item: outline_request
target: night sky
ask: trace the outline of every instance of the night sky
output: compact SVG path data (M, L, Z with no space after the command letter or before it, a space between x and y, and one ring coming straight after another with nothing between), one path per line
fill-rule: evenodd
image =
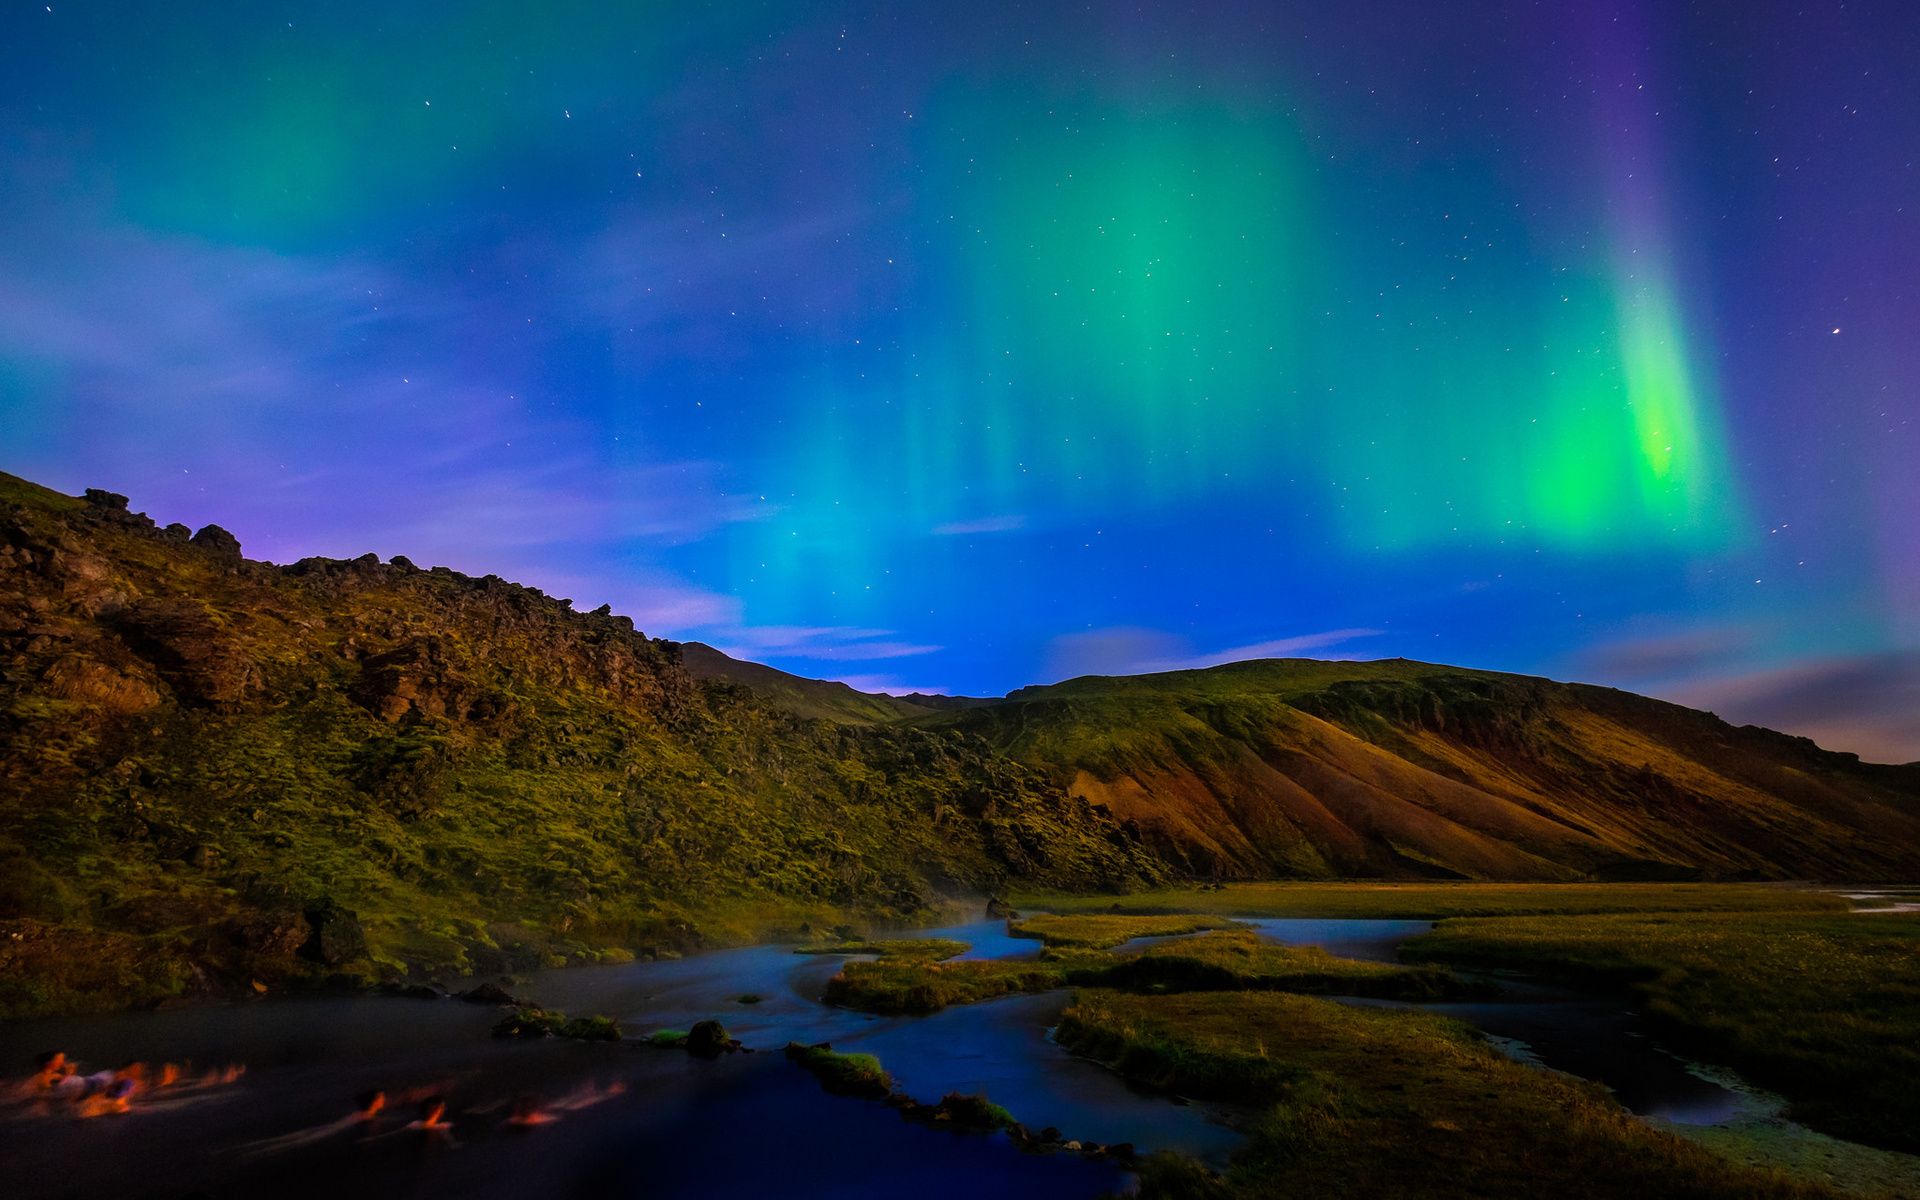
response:
M633 615L643 629L862 686L992 693L1075 674L1166 669L1258 656L1407 657L1626 685L1891 761L1920 756L1920 4L1820 0L1175 4L285 4L9 3L0 12L0 467L67 491L107 486L159 520L228 525L253 557L391 555L511 578Z

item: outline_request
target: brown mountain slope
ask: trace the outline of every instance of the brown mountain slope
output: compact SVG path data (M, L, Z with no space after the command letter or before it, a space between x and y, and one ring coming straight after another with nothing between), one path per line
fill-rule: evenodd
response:
M1920 875L1920 768L1874 766L1771 731L1731 726L1707 714L1613 690L1409 662L1337 663L1273 660L1155 676L1083 679L1016 692L1000 705L926 719L974 732L1146 830L1150 842L1183 869L1225 877L1429 874L1489 879L1703 877L1910 879Z

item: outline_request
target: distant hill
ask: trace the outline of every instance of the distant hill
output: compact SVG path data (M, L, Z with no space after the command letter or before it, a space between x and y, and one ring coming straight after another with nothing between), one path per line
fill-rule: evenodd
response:
M884 723L937 712L936 705L917 702L927 697L896 698L885 694L860 692L845 683L806 678L765 665L737 659L701 642L688 642L681 645L682 662L694 679L731 682L747 687L763 699L798 716L857 724Z
M1920 874L1920 768L1871 765L1781 733L1730 725L1709 714L1611 689L1406 661L1269 660L1140 677L1091 677L1015 691L1001 703L923 721L970 732L1143 828L1151 844L1181 871L1222 877L1395 875L1486 878L1914 878Z
M1088 677L1016 690L1003 699L865 697L902 705L896 720L969 732L1136 826L1177 872L1211 878L1431 877L1505 879L1920 878L1920 765L1882 766L1758 727L1734 727L1706 713L1616 690L1402 660L1347 662L1295 659L1254 661L1146 676ZM827 706L767 686L769 701L827 717ZM758 690L754 664L735 663L730 677ZM797 679L815 690L846 686Z
M1408 661L1261 660L1144 676L1088 677L1016 690L1003 699L874 696L728 659L725 675L798 712L848 721L891 712L919 727L966 730L1135 826L1176 872L1207 878L1421 877L1503 879L1912 879L1920 876L1920 764L1877 766L1771 730L1730 725L1707 713L1611 689Z
M1123 823L1069 796L1055 782L957 731L804 719L713 672L715 653L646 637L607 609L585 614L532 588L374 557L275 565L247 560L224 529L157 525L106 491L73 498L0 474L0 1016L281 982L316 975L495 970L745 937L780 923L921 919L946 897L977 896L1013 881L1074 888L1130 888L1166 877L1164 867ZM756 667L756 688L784 687L783 703L824 695L841 720L881 717L909 707Z
M764 700L798 716L857 724L881 723L998 703L995 699L916 693L900 696L859 691L842 682L801 677L763 664L734 658L702 642L682 643L682 659L688 671L698 679L732 682L749 688Z

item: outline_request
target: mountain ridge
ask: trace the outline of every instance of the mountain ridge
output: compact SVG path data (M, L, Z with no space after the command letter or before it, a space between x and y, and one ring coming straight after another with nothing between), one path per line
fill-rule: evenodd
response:
M1266 872L1344 875L1429 867L1441 875L1652 878L1909 877L1920 867L1920 768L1874 764L1774 731L1732 726L1709 714L1614 689L1399 660L1348 663L1266 660L1163 676L1092 679L1014 693L1006 705L956 714L944 720L1051 774L1079 793L1141 823L1162 853L1186 870L1241 878Z
M1879 766L1629 693L1431 664L1266 660L1161 676L1091 677L1020 690L1003 699L879 697L642 634L605 606L587 614L536 589L391 558L251 562L226 530L156 524L105 490L73 498L0 473L0 985L0 1013L40 1012L347 976L361 980L496 970L686 948L853 922L895 924L1010 886L1121 892L1181 878L1920 878L1920 768Z
M1139 824L1158 851L1183 872L1226 878L1408 874L1471 878L1764 878L1866 875L1908 879L1920 868L1920 765L1873 764L1796 737L1618 689L1408 660L1265 659L1137 676L1081 676L941 713L902 717L918 726L964 728L1093 802ZM1230 709L1235 731L1215 729ZM1181 738L1157 736L1195 723Z

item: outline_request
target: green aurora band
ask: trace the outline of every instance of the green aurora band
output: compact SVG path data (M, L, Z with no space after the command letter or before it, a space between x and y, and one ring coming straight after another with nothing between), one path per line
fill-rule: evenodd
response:
M849 598L886 574L887 545L945 525L1039 511L1088 517L1243 495L1247 504L1329 508L1338 542L1354 553L1434 551L1491 542L1577 552L1723 546L1738 523L1716 398L1664 255L1652 252L1663 232L1629 205L1591 215L1610 235L1559 270L1511 252L1477 281L1465 267L1363 296L1354 282L1380 274L1344 217L1347 204L1285 116L1167 105L1140 114L1114 104L1041 112L1003 104L954 113L931 140L947 148L940 211L924 215L936 252L921 315L902 339L909 368L892 377L835 377L813 389L778 514L740 565L747 574ZM1517 223L1504 240L1523 246L1540 237Z

